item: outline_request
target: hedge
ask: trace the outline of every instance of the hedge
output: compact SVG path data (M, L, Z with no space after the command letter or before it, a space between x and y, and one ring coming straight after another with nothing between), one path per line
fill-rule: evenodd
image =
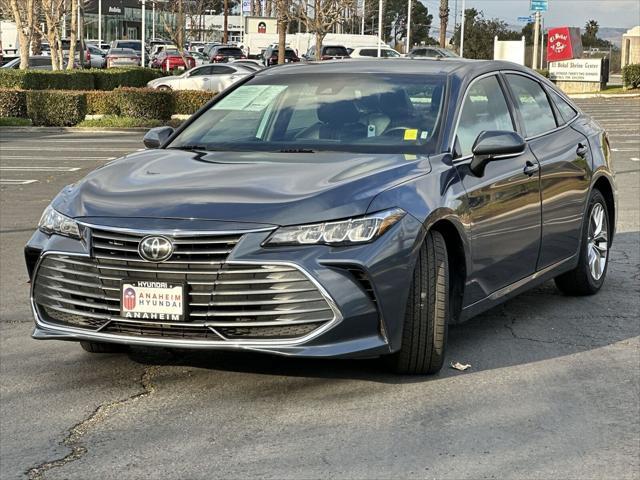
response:
M218 93L214 92L193 90L185 90L181 91L173 91L173 102L174 100L173 113L178 114L189 115L194 113L202 107L206 103L214 97Z
M113 69L102 69L59 71L0 69L0 88L9 88L29 90L46 90L50 89L67 90L112 90L119 87L145 87L148 82L163 75L157 70L146 68L115 68Z
M9 117L20 117L24 118L27 117L26 98L26 92L22 90L0 90L0 117L4 118Z
M631 64L626 66L622 68L623 85L627 88L640 88L640 64Z
M113 91L112 95L116 97L115 101L118 106L119 114L123 116L138 118L158 119L165 120L171 118L173 111L173 101L171 92L151 89L120 88Z
M15 117L27 117L32 119L34 125L73 125L84 119L84 115L119 115L133 118L167 120L174 114L192 114L217 94L213 92L195 91L162 91L147 89L119 88L112 91L19 90L0 89L0 118Z
M46 90L48 91L28 91L26 95L27 116L31 118L33 125L40 126L74 126L85 118L87 111L86 98L84 92L77 92Z

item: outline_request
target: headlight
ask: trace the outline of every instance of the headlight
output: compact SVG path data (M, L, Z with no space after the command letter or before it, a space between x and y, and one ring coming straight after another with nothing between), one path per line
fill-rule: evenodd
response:
M306 245L319 244L342 245L359 244L372 241L379 237L402 218L406 213L402 210L397 208L356 218L332 222L285 227L278 228L266 241L264 245Z
M78 224L70 218L59 213L49 205L43 213L39 222L38 227L41 231L47 234L57 234L71 237L79 239L80 235Z

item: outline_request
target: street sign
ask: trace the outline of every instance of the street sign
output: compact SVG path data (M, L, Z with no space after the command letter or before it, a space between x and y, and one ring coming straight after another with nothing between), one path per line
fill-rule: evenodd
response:
M533 16L518 16L517 19L518 22L527 24L529 23L533 23L535 20Z
M548 0L530 0L530 10L533 11L539 11L543 12L548 10Z

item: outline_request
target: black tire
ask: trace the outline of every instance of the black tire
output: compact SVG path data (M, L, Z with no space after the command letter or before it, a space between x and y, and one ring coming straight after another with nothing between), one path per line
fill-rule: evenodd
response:
M166 85L162 85L158 87L157 86L157 90L162 91L170 91L172 90L171 87L170 87Z
M449 272L447 251L443 236L438 231L430 231L427 236L420 250L414 272L405 314L401 350L391 356L393 368L397 373L410 374L433 374L441 369L444 361L449 311Z
M126 346L118 344L112 343L93 342L87 341L81 341L80 344L83 350L90 353L118 353L126 351Z
M579 262L576 268L559 276L554 279L557 287L563 294L574 296L581 296L592 295L598 292L602 286L606 277L607 270L609 262L609 242L611 227L606 201L600 191L594 189L590 196L586 215L583 222L582 231L582 238L579 256ZM589 263L590 237L590 226L592 212L599 204L603 210L606 223L606 235L607 239L606 250L606 262L601 274L600 278L595 278L591 271Z

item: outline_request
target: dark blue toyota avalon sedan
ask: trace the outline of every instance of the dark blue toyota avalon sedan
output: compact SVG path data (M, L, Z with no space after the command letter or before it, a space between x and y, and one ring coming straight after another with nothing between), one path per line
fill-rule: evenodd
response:
M328 62L291 65L257 72L219 95L176 131L166 126L149 131L143 140L148 149L117 159L63 189L46 209L24 252L32 284L31 301L36 324L33 338L79 341L87 352L109 352L131 345L210 349L240 349L303 357L385 357L398 373L434 373L443 365L448 325L469 318L550 278L567 295L595 295L605 280L616 215L615 189L607 133L547 80L516 64L489 61L400 59L395 61Z

